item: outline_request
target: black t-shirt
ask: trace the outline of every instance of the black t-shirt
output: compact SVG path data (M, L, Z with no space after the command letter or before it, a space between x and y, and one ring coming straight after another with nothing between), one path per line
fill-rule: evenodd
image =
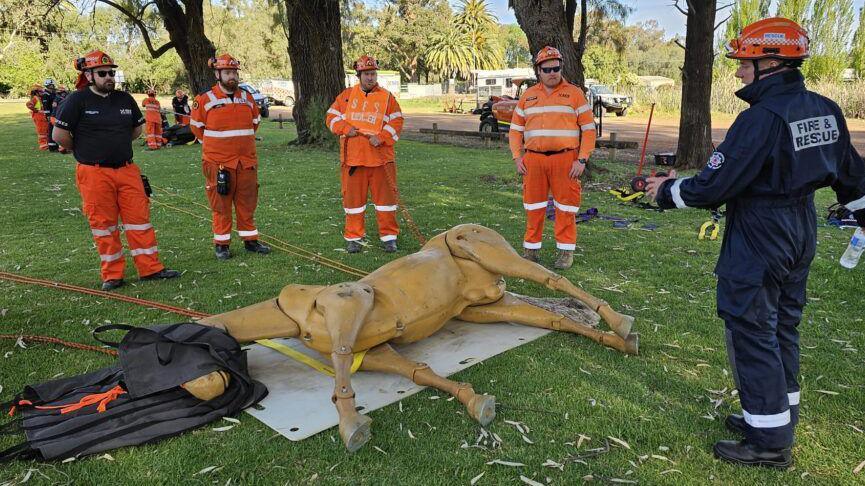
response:
M172 104L175 114L188 114L190 113L188 101L188 97L185 95L179 98L175 96L172 100Z
M71 93L62 104L56 116L57 120L56 125L71 132L74 140L74 156L80 163L118 166L124 162L131 161L133 156L131 136L134 128L145 123L145 119L132 96L125 92L114 90L105 97L95 94L89 87Z

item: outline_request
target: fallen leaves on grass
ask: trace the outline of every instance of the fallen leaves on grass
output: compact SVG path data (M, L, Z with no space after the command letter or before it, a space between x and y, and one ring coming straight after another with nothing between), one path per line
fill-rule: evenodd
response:
M531 479L525 476L521 475L520 474L520 479L522 482L531 486L546 486L542 483L538 482Z
M619 445L629 450L631 450L631 448L629 444L623 440L611 436L607 436L610 440Z
M525 466L525 464L517 462L505 461L497 459L485 463L487 464L485 465L500 465L510 467L521 467Z

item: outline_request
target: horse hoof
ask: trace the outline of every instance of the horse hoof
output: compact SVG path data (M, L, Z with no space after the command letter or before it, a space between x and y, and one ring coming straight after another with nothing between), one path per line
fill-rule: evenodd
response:
M639 334L630 334L625 340L625 349L624 351L626 354L637 355L639 354Z
M618 335L624 339L628 339L635 319L631 316L622 314L620 322L618 328L614 330Z
M495 405L496 403L495 396L489 395L477 395L469 402L469 412L472 418L478 421L483 426L487 426L495 417Z
M373 420L363 415L357 415L357 417L346 421L340 424L340 434L347 449L351 453L355 452L365 445L371 439L371 429L370 425Z

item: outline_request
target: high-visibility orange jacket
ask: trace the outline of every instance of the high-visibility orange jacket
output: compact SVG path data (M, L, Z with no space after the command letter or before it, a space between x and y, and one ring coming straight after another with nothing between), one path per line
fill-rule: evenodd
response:
M580 88L564 80L548 94L544 85L540 83L529 88L521 97L512 117L509 136L511 150L514 158L521 156L524 150L536 152L554 152L566 150L576 150L579 159L587 159L595 148L596 132L592 110Z
M147 97L142 101L142 105L145 109L145 118L146 122L151 123L161 123L160 104L155 97Z
M37 95L33 95L30 100L25 103L29 111L33 114L38 113L42 111L41 97Z
M249 93L238 88L231 97L224 93L218 84L210 90L194 98L190 127L193 133L202 143L202 157L205 162L213 163L232 168L240 166L244 168L257 166L257 158L255 142L255 131L259 128L260 119L259 108Z
M404 121L399 104L391 93L377 85L368 93L364 93L359 84L345 90L339 94L327 112L326 122L329 128L335 134L344 138L353 127L361 134L343 139L340 144L341 158L343 164L350 166L380 166L395 160L394 145L399 138ZM377 136L382 142L377 148L371 145L368 137L373 135Z

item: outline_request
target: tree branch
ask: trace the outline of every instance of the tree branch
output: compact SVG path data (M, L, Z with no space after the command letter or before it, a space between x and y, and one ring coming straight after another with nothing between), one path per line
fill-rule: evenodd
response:
M142 19L144 15L146 10L150 5L154 5L156 1L150 1L141 6L139 10L137 17Z
M718 23L714 26L713 30L717 30L720 26L726 22L732 17L732 13L729 15L723 20Z
M697 10L692 2L692 0L686 0L686 2L688 6L689 12L694 12L695 15L697 15Z
M716 13L724 9L729 8L735 5L735 2L733 2L726 5L716 8Z
M137 26L141 33L144 41L149 52L154 59L159 57L166 52L174 47L174 43L170 41L163 45L157 49L154 49L147 30L147 27L142 20L131 13L118 4L110 0L97 0L97 1L108 5L118 10L126 16ZM150 4L149 3L145 5L145 7Z
M682 48L684 50L686 50L686 46L684 44L683 45L679 39L675 39L675 44Z
M688 12L680 7L679 4L679 0L674 0L673 6L678 10L684 15L687 16L688 14Z

